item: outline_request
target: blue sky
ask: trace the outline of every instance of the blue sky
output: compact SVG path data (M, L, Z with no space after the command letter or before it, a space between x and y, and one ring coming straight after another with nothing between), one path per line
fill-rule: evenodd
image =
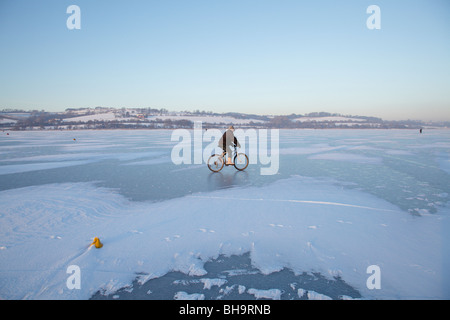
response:
M61 111L70 107L149 107L173 110L203 110L219 112L241 112L261 114L299 114L321 111L399 119L450 120L450 0L395 1L335 0L304 1L300 0L131 0L127 1L81 0L0 0L0 108L44 109L50 111ZM374 4L381 8L381 30L370 30L366 27L367 7ZM65 10L73 3L81 8L81 30L69 30L65 23L70 16Z

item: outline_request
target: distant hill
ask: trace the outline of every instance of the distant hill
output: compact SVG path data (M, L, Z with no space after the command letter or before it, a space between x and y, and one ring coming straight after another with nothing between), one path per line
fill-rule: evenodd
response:
M223 128L231 124L244 128L303 128L326 129L334 128L351 129L379 128L384 129L396 128L401 129L438 128L450 128L450 122L427 122L410 120L398 121L388 121L375 117L347 115L324 112L317 112L305 114L277 115L260 115L230 112L222 114L204 111L186 111L174 112L163 109L141 108L112 108L99 107L91 108L67 109L63 112L30 111L14 110L4 110L0 112L0 129L7 130L63 130L86 129L151 129L164 128L168 129L181 128L193 128L196 122L201 122L204 128Z

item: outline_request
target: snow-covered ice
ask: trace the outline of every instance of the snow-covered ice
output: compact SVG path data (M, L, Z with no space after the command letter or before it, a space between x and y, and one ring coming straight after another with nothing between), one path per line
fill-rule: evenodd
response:
M290 292L294 298L327 299L333 296L352 299L346 292L330 293L289 283L283 289L272 282L238 283L229 280L258 276L260 280L287 270L294 275L320 276L331 281L341 280L359 293L362 299L450 299L449 201L450 187L449 158L450 130L427 130L423 135L407 130L280 130L280 163L278 175L260 176L259 164L251 165L242 173L229 166L217 174L211 173L205 165L175 165L170 161L171 131L119 130L113 131L14 132L0 137L0 299L88 299L99 293L119 298L118 290L131 287L136 278L141 286L171 273L185 274L188 283L172 294L171 299L204 299L213 289L223 297L234 294L251 298L282 299ZM252 267L232 266L214 277L205 265L210 261L235 255L249 257ZM377 264L381 271L381 289L369 289L366 284L368 278L367 267ZM69 289L67 267L77 265L81 272L81 289ZM96 236L104 245L100 250L90 245ZM189 290L190 278L197 281L196 291ZM145 289L147 297L151 299L157 288Z
M278 289L273 289L263 290L251 288L252 289L248 289L248 293L255 296L258 299L263 299L280 300L281 298L281 294L282 292Z

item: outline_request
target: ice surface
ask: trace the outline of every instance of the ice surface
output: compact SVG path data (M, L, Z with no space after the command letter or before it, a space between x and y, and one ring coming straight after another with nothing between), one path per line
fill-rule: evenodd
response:
M35 163L27 164L9 165L5 165L0 167L0 175L19 173L31 171L36 171L52 169L59 168L75 166L87 164L90 162L88 161L62 161L60 162L51 162Z
M177 292L174 297L175 300L204 300L205 298L206 297L202 294L197 293L189 294L185 292L181 291L179 292Z
M280 167L278 175L261 177L258 163L242 173L230 167L215 175L203 165L174 165L169 159L174 143L170 141L171 131L121 131L12 132L0 140L0 299L87 299L96 293L112 294L139 279L142 284L163 277L170 272L179 272L203 281L198 291L178 290L171 298L188 299L208 296L203 290L221 290L224 296L231 291L256 298L264 296L283 297L284 289L227 282L223 278L210 276L204 264L220 256L249 254L254 270L230 267L226 274L230 277L264 275L272 275L287 268L295 274L318 274L331 280L340 279L360 293L363 299L450 298L449 208L448 203L450 191L449 157L450 131L428 131L420 136L416 131L383 130L284 130L280 132ZM381 290L371 290L366 287L367 267L377 264L381 270ZM66 285L69 265L78 265L81 271L81 289L70 290ZM323 298L332 295L319 290L293 286L298 297ZM104 245L100 250L88 246L98 236ZM332 296L349 297L343 292Z
M358 163L362 163L375 164L382 163L382 159L381 158L369 157L362 155L353 154L345 153L325 153L317 155L311 156L310 155L309 159L318 160L327 160L346 161Z
M262 274L259 270L252 266L252 262L250 258L250 253L228 256L222 255L205 263L204 267L210 279L199 276L191 276L178 272L170 272L161 277L148 279L148 275L140 275L138 279L134 281L131 287L126 287L108 295L99 291L91 298L100 300L121 299L125 300L132 299L172 299L174 295L181 291L189 294L202 293L206 300L231 300L276 299L290 300L307 299L307 296L299 296L297 288L306 291L317 291L334 299L356 299L360 298L359 293L339 279L329 280L317 273L311 274L302 273L297 275L287 268L267 275ZM205 287L205 284L214 284L218 284Z
M274 289L262 290L258 289L250 288L247 292L252 295L253 295L258 299L263 299L280 300L281 298L281 291L278 289Z
M308 291L307 294L308 299L311 300L332 300L331 298L325 295L318 293L314 291Z

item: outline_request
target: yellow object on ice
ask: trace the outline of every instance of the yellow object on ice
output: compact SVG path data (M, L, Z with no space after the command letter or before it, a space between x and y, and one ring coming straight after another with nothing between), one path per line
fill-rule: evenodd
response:
M91 246L94 245L96 245L94 246L98 249L103 247L103 244L101 243L99 238L97 237L95 237L93 242L92 242Z

